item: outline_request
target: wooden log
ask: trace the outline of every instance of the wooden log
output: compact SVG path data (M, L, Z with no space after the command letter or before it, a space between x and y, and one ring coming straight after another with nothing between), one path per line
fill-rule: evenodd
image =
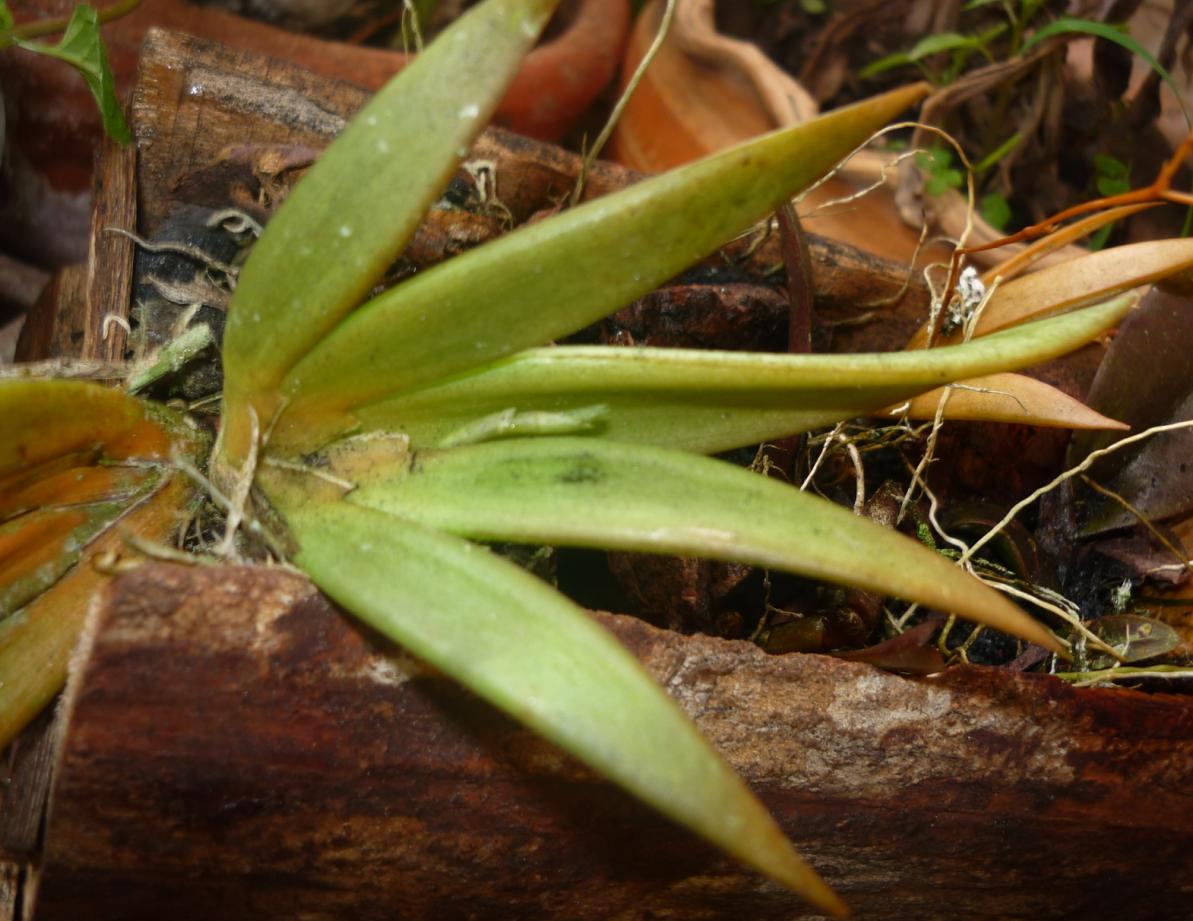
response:
M111 225L131 230L135 227L136 150L104 139L93 180L90 250L87 265L70 266L57 272L30 309L17 340L16 359L24 362L53 358L80 358L104 363L122 358L126 334L117 323L105 330L104 317L128 318L133 264L132 242L104 231ZM31 863L37 859L54 755L56 710L45 712L2 754L5 760L0 807L0 921L29 916L22 906L29 897L26 885Z
M324 147L368 97L360 88L310 74L292 65L172 33L151 30L145 46L132 108L140 153L138 183L139 233L151 238L165 222L170 211L187 204L216 209L235 205L249 209L261 206L261 175L283 163L301 163ZM908 279L907 269L847 245L809 233L817 308L829 322L852 319L872 310L883 322L835 327L832 339L834 350L852 351L900 348L927 315L927 290L919 276ZM582 160L561 148L492 128L475 143L469 161L492 163L499 200L518 223L541 211L558 207L572 190ZM750 276L782 286L773 270L782 264L775 234L746 258L753 241L743 240L725 249L729 260L742 260L736 278ZM597 163L587 175L585 198L606 194L641 178L641 174L610 163ZM437 251L449 255L452 240L440 238ZM709 263L724 268L726 257L718 254ZM435 250L435 244L423 237L423 249ZM484 235L469 239L474 246Z
M37 919L352 918L788 919L807 916L801 903L660 818L458 687L343 618L301 577L277 569L146 567L116 581L94 617L67 691L68 716L40 874ZM1180 918L1189 907L1193 848L1193 708L1187 698L1111 690L1075 690L1052 678L981 668L955 668L933 679L909 680L821 655L769 657L750 644L667 633L622 616L594 615L634 652L761 796L806 855L844 895L859 919Z

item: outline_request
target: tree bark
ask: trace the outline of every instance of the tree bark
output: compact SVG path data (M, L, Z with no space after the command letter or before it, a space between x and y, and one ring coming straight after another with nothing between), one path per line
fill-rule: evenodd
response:
M787 919L807 916L801 903L654 814L462 689L340 616L305 579L277 569L146 567L116 581L93 618L67 692L67 720L43 857L36 919L345 918ZM1188 909L1193 832L1193 710L1188 699L1118 690L1075 690L1052 678L979 668L954 668L933 679L909 680L825 656L768 656L749 643L679 636L625 617L596 614L642 661L770 807L804 853L850 903L856 917L885 919L1134 918L1180 917Z

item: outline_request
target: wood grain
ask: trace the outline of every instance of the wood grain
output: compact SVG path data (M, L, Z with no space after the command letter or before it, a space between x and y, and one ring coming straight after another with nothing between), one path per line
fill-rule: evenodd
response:
M133 231L136 226L136 173L137 153L135 145L122 146L106 137L101 143L93 181L91 230L87 268L87 315L84 325L83 356L108 361L118 361L124 358L126 339L124 328L118 323L109 321L109 317L127 322L129 316L134 256L133 242L125 236L113 233L115 229Z

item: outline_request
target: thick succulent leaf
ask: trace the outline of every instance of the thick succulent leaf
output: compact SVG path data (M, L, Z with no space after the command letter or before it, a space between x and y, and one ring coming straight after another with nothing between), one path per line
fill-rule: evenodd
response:
M700 453L711 453L776 438L870 412L952 381L1041 363L1082 345L1121 319L1134 302L1126 296L1096 307L1013 329L959 346L911 352L850 355L790 355L651 348L561 347L531 350L437 386L360 409L355 414L362 429L406 432L416 446L437 446L479 421L513 409L517 413L578 413L598 405L606 408L591 433L616 440L664 445Z
M0 526L0 620L51 587L78 560L85 545L119 518L136 496L121 496L124 500L97 502L77 507L37 509ZM148 475L143 478L140 492L149 492L158 478Z
M1112 341L1096 375L1088 397L1090 405L1127 422L1136 431L1193 418L1193 300L1152 289ZM1193 506L1193 431L1183 430L1157 435L1098 460L1088 473L1093 479L1117 494L1148 518L1163 518L1189 511ZM1103 494L1087 493L1083 500L1082 531L1088 535L1137 523L1138 519L1120 503ZM1090 433L1074 438L1068 460L1075 465L1094 450L1103 448L1118 440L1116 435Z
M57 457L112 442L129 435L144 417L144 405L120 391L84 382L40 380L0 380L0 478Z
M468 152L472 141L486 124L525 53L532 45L559 0L488 0L461 17L380 92L374 96L292 192L255 247L240 274L224 337L225 413L224 456L235 466L246 455L250 403L264 424L274 416L281 377L359 303L410 238L424 214Z
M466 370L574 331L651 290L769 213L924 94L918 85L873 98L788 129L781 130L520 229L415 276L356 311L291 371L282 386L289 404L273 437L293 445L307 441L313 419L322 427L340 411Z
M1136 287L1148 284L1193 267L1193 239L1181 238L1130 244L1097 252L1017 278L999 287L990 298L976 325L975 336L981 336L1030 319L1058 313L1100 301ZM910 340L908 348L921 348L926 340L926 329L920 329ZM940 337L942 345L960 337Z
M632 656L581 610L523 570L481 548L410 521L339 501L312 503L301 490L281 508L299 548L293 558L325 592L349 611L671 817L834 914L844 910L839 900L798 856L768 813Z
M91 604L109 578L89 563L91 558L106 551L126 552L125 535L132 532L156 543L166 540L179 524L180 512L194 492L180 475L169 476L161 489L127 512L118 522L88 545L80 561L49 590L0 623L0 751L61 689L65 681L69 656L76 643Z
M67 507L105 501L123 502L133 500L153 473L152 469L133 467L103 466L69 466L59 471L49 469L49 465L39 465L33 469L43 475L30 478L17 488L5 489L5 482L0 482L0 521L38 508Z
M1019 636L1054 650L1061 647L1048 631L1019 608L942 557L913 540L791 486L718 461L657 448L583 438L547 437L499 441L415 455L411 468L376 474L347 495L351 502L410 518L435 528L483 540L604 547L744 562L850 585L923 603Z
M0 749L51 699L65 680L67 658L76 641L91 598L106 578L87 562L102 550L124 551L124 536L130 532L160 542L181 522L182 507L194 491L166 462L174 450L193 460L205 451L208 439L167 410L137 400L119 391L77 381L0 381L0 567L0 739Z
M1013 373L1002 373L959 381L950 390L942 417L949 420L989 421L1075 429L1126 430L1129 426L1104 416L1060 390L1034 378ZM937 388L878 415L906 416L913 420L933 420L947 388Z

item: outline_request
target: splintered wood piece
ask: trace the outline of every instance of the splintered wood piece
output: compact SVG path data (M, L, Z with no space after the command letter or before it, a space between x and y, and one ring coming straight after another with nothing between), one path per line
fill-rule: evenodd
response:
M123 146L105 137L101 143L97 169L93 178L91 233L89 245L85 333L82 355L99 360L116 361L123 360L126 340L125 328L119 321L127 322L130 307L134 250L132 240L114 230L134 231L136 224L136 146L131 144Z
M132 230L136 224L136 148L104 139L93 180L90 250L87 264L61 269L30 309L16 347L17 361L34 361L52 358L79 358L103 361L118 361L123 358L126 336L118 320L127 320L130 304L134 252L131 240L108 231L111 227Z
M474 697L341 616L301 577L277 569L145 567L115 582L95 616L68 688L68 715L41 870L37 919L356 918L788 919L808 916L801 903L672 825ZM771 808L794 841L861 918L909 919L1057 917L1174 918L1186 910L1193 830L1193 710L1187 698L1111 690L1075 690L1049 678L989 669L957 668L933 679L907 680L858 664L817 656L768 656L749 643L679 636L625 617L594 615L636 654Z

